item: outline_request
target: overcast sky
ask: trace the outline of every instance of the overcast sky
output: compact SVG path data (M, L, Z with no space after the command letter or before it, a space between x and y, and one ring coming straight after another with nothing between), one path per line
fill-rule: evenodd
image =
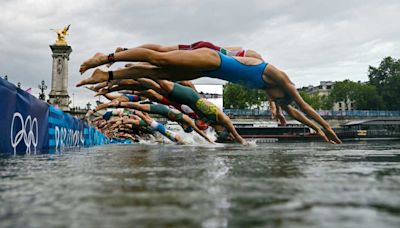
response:
M50 89L52 59L49 45L54 43L57 35L49 28L60 28L71 23L70 33L67 39L73 50L70 57L69 74L69 94L74 94L75 104L82 105L93 99L91 93L82 88L73 87L82 77L78 71L80 63L96 52L110 52L119 46L131 47L146 43L174 44L187 43L204 40L227 46L241 46L247 49L253 49L262 54L265 60L287 72L297 86L315 85L324 80L334 81L346 79L368 81L367 73L369 65L377 66L384 56L399 58L400 46L400 0L386 0L382 1L364 0L357 1L345 0L328 1L316 0L248 0L244 1L224 0L146 0L120 0L116 1L92 0L51 1L47 0L1 0L0 25L0 76L8 75L10 82L21 82L23 88L33 87L33 95L38 95L37 85L44 79ZM83 76L90 76L91 71ZM201 80L202 85L208 80Z

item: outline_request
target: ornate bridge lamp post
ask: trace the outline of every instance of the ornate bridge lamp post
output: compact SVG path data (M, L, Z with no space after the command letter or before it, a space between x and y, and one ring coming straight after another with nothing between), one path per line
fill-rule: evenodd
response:
M46 81L42 80L41 84L38 85L38 87L41 91L41 93L39 95L39 99L44 101L45 100L45 96L44 91L48 88L46 84L45 86L45 82Z

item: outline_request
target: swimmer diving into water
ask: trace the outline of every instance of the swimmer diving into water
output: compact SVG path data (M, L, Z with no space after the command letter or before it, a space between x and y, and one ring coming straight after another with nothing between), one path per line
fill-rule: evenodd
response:
M110 79L120 79L131 78L135 79L145 77L155 79L182 80L191 80L205 76L224 80L244 85L251 88L260 89L264 89L270 97L286 111L289 115L310 127L314 129L325 141L333 143L342 143L333 130L325 120L309 105L303 100L294 86L285 73L272 65L255 58L249 57L231 57L207 48L202 48L194 50L179 50L167 52L159 52L143 48L132 48L130 49L108 55L98 53L83 63L80 68L80 72L83 73L88 69L112 62L121 61L128 61L147 62L152 65L135 65L126 69L106 72L97 69L91 77L80 82L77 86L96 83L106 81ZM293 101L299 106L302 111L322 126L324 130L321 129L310 120L290 105Z
M199 41L188 45L186 44L182 44L170 46L163 46L156 44L145 44L137 47L140 48L144 48L160 52L166 52L178 50L195 50L201 48L208 48L219 52L225 55L231 56L244 57L250 57L262 60L264 63L264 61L261 55L255 51L251 50L245 50L240 47L221 47L209 42L205 41ZM280 123L280 125L285 126L286 124L286 119L282 113L280 105L278 105L267 95L270 106L272 114L272 117L278 119ZM180 84L192 87L195 91L194 85L189 81L179 81ZM118 47L115 51L115 53L127 50L129 50L128 48L124 48ZM112 64L112 62L107 64L109 68ZM127 67L132 64L126 64Z

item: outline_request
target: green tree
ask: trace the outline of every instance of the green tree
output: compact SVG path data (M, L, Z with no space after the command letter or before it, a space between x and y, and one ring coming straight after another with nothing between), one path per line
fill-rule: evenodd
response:
M380 63L379 67L375 67L369 66L369 83L376 87L378 94L382 97L384 105L383 105L386 109L391 110L399 110L400 108L400 60L396 60L395 58L390 57L386 57Z
M384 107L384 103L382 98L378 93L376 87L367 83L356 83L354 87L354 92L351 98L354 101L355 105L355 109L362 110L376 110L383 109Z
M302 97L304 101L311 105L314 109L319 110L327 110L332 108L333 104L333 103L329 98L328 96L320 95L317 93L310 94L304 91L299 91L299 92Z
M224 102L223 104L224 108L231 108L244 109L254 107L254 106L259 107L263 104L262 103L267 101L267 97L265 92L261 90L249 89L240 85L231 83L228 83L223 86L223 92Z
M329 96L333 102L344 102L347 106L349 101L355 103L355 109L362 110L372 110L383 109L384 105L381 95L380 97L375 86L368 83L354 82L347 79L347 80L336 82Z
M354 89L357 83L354 82L347 79L343 81L339 81L335 83L329 95L330 99L334 102L344 102L347 108L349 102L353 100L354 96Z
M332 109L334 103L332 99L328 96L323 95L319 97L321 97L321 109L324 110L328 110Z

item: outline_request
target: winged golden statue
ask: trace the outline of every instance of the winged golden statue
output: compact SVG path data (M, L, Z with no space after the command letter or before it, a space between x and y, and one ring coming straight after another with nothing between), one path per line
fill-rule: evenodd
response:
M70 25L69 25L67 26L66 26L62 29L57 30L55 29L51 29L51 30L56 32L57 34L57 40L55 42L56 45L68 45L65 39L65 36L68 35L68 31L70 27Z

